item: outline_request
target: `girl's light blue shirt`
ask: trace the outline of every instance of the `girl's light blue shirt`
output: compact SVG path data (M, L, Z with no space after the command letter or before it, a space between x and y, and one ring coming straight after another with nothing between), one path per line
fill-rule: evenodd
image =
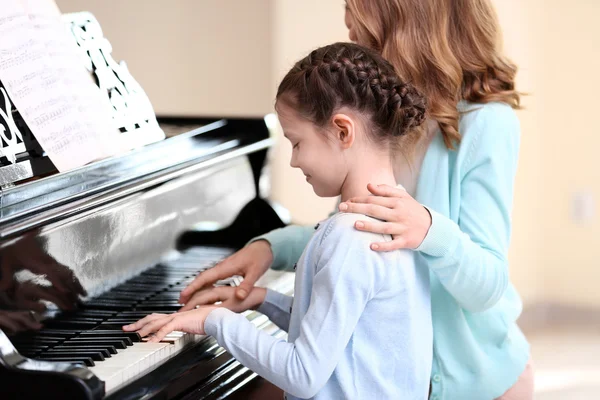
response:
M212 311L205 320L206 333L215 337L222 346L244 365L284 390L288 399L395 399L426 400L429 389L433 340L428 271L415 265L414 252L408 250L380 253L372 252L369 246L372 241L392 240L389 236L358 231L353 227L356 220L368 218L362 215L346 213L334 215L318 226L297 264L294 298L270 290L259 310L288 333L288 340L278 339L256 328L243 316L222 308Z

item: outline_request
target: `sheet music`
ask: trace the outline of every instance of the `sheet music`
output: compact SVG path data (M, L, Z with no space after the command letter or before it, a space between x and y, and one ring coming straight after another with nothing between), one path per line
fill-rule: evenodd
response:
M118 131L111 123L111 118L97 88L86 70L75 45L61 21L60 12L53 0L3 0L3 5L0 9L0 78L14 103L42 147L59 170L65 171L123 151Z

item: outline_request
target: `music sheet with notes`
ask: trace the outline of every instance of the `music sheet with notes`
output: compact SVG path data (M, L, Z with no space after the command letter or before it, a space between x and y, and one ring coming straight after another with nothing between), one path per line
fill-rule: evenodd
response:
M53 0L2 0L0 11L0 79L6 88L8 94L42 147L59 171L69 170L123 151L118 130L111 122L111 116L98 88L85 68L75 43L61 20L61 14Z

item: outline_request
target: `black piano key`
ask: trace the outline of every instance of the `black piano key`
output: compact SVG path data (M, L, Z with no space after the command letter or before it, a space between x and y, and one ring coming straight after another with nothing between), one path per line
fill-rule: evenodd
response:
M100 329L91 331L81 332L79 337L105 336L108 336L122 338L127 338L134 342L137 342L141 340L140 335L136 332L128 332L122 331L122 327L120 326L115 330L102 330Z
M24 341L20 342L18 341L13 341L13 345L14 343L16 347L20 344L23 345L32 344L30 345L40 344L49 345L61 343L62 339L58 340L54 340L37 338L33 338L29 341Z
M16 348L40 348L51 347L57 345L61 343L61 341L56 341L58 342L49 343L39 342L19 343L13 343Z
M186 284L184 284L180 286L176 286L172 288L167 289L159 293L157 293L157 296L163 293L168 294L170 293L180 295L182 290L188 285Z
M20 354L24 357L31 359L35 359L41 353L39 352L20 352Z
M45 351L50 348L52 347L50 346L19 346L15 348L21 353L30 352L40 352Z
M131 310L129 311L123 311L118 314L119 317L127 317L132 316L139 317L139 316L143 317L148 315L149 313L146 311L141 311Z
M93 301L93 302L86 303L83 307L86 309L97 309L112 310L119 311L132 308L135 304L135 302L129 302L125 303L117 302L108 302L110 301L102 302L97 302Z
M119 288L121 292L138 292L138 289L142 289L149 293L154 291L158 291L163 290L173 284L158 282L160 283L143 283L137 282L139 283L135 283L127 284Z
M64 338L73 337L71 336L76 336L79 332L78 330L56 329L52 329L44 328L39 331L37 336L42 336L46 335L59 337Z
M122 303L126 305L145 301L145 300L155 292L149 293L140 293L120 292L126 294L126 296L105 296L91 300L88 304L104 304L108 303L111 304L118 303Z
M110 324L120 326L128 324L130 324L139 320L141 318L131 317L123 317L121 318L117 317L115 318L110 318L103 322L103 324Z
M49 356L53 357L57 356L80 357L88 357L95 361L104 361L105 357L101 352L97 351L75 351L59 349L60 350L51 350L39 356Z
M73 354L78 353L76 354L81 354L85 352L96 353L100 353L103 357L107 358L111 357L111 353L103 347L88 345L90 346L65 346L67 347L58 346L47 350L44 354L57 353L65 354L66 353Z
M167 304L163 305L150 305L146 306L142 305L135 306L136 310L141 310L145 311L149 314L154 313L167 313L171 312L172 313L177 312L180 308L184 306L183 304Z
M95 366L94 361L89 357L77 357L57 355L45 355L37 358L36 359L47 361L64 362L82 363L88 366Z
M65 320L67 321L55 320L45 322L45 326L50 328L63 329L74 329L84 330L91 329L95 328L98 324L97 323L82 321L73 321Z
M191 275L184 272L184 274L168 274L146 275L141 275L137 278L133 280L126 282L125 285L130 283L136 285L160 285L171 284L179 282L181 280Z
M149 288L143 286L135 287L121 287L119 286L112 289L113 291L117 292L136 293L134 292L143 293L149 293L158 292L165 289L165 287L157 287L149 289Z
M86 310L80 309L69 313L65 313L61 314L61 317L89 317L94 318L96 317L103 318L110 317L116 313L112 311L100 310Z
M148 299L147 301L169 301L176 302L178 301L180 296L180 292L178 291L166 291L158 294Z
M105 357L109 357L113 354L117 354L117 349L113 346L108 345L102 346L94 344L81 344L77 346L65 346L61 345L53 347L53 348L49 350L64 349L73 349L73 351L78 350L84 350L101 351Z
M99 325L99 329L108 330L118 331L122 331L123 324L124 326L125 324L123 323L119 323L107 322ZM130 324L131 322L126 323L126 324Z
M98 342L106 341L110 340L119 341L129 346L133 345L133 341L127 337L111 336L105 336L101 337L77 337L69 339L69 343L82 342L86 342L92 344ZM68 342L63 342L66 343Z
M96 338L91 340L83 340L69 341L62 344L62 346L77 347L83 345L109 346L112 346L117 349L125 349L129 346L133 345L133 343L126 340L119 339L105 338Z
M154 297L138 304L138 306L144 306L152 304L163 305L174 305L178 304L178 298L174 300L170 299L167 299L155 298Z
M59 321L71 322L92 323L98 323L102 322L105 318L91 317L80 317L74 316L76 317L60 318L56 319Z
M17 337L12 340L13 344L17 343L30 343L44 341L48 342L49 341L60 341L65 339L63 337L55 336L37 335L35 336L29 336Z

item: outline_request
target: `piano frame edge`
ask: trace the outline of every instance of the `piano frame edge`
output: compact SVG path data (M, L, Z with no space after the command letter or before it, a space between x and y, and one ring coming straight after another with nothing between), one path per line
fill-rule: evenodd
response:
M33 399L46 397L44 381L52 385L62 385L64 395L69 396L85 394L87 398L94 400L101 400L105 394L105 384L85 367L70 363L52 362L37 360L32 360L21 355L14 347L4 332L0 328L0 363L5 369L3 378L10 381L12 385L4 385L0 382L3 396L9 396L9 398L24 398ZM35 385L30 384L33 376L36 380ZM39 372L43 367L43 373Z

